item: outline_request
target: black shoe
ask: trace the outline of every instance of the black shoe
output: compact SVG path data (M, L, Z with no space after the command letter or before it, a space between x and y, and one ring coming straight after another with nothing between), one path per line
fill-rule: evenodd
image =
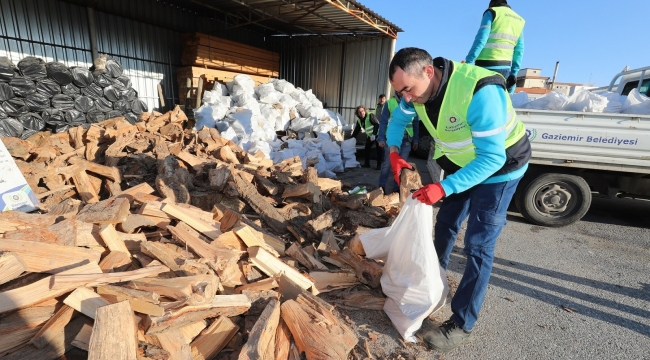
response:
M468 342L472 340L473 336L471 331L469 332L464 330L450 319L442 324L439 328L429 331L422 336L424 340L430 348L442 351L448 351Z

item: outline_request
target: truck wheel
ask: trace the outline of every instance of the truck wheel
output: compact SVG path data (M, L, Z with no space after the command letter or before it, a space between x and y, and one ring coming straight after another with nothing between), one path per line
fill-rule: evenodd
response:
M579 220L585 215L590 206L592 198L590 187L582 177L558 173L547 173L528 179L524 178L515 196L515 201L518 209L523 216L534 224L552 227L566 226Z

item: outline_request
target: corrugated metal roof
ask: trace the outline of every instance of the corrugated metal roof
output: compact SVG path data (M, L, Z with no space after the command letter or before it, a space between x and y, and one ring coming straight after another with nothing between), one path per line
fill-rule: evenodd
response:
M184 7L208 9L222 21L228 24L228 28L233 29L244 27L257 27L263 29L266 34L293 36L347 34L370 35L396 38L398 32L404 31L357 1L327 0L184 0L167 0Z

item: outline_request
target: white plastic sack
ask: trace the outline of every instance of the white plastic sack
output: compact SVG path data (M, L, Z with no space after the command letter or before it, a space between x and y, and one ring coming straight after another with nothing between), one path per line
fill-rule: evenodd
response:
M621 97L618 93L614 92L608 92L606 91L598 94L607 98L607 105L603 111L605 113L620 113L622 110L622 106L623 102L621 101Z
M299 118L292 120L290 126L291 130L292 130L296 132L307 132L311 131L312 126L315 124L316 120L315 118Z
M567 101L564 106L564 111L591 112L602 112L606 108L609 100L605 97L589 91L582 89L575 92Z
M553 91L535 100L529 102L523 105L522 104L522 108L530 109L547 110L554 110L559 111L563 110L564 106L568 99L568 98L565 94Z
M276 90L285 94L290 94L294 92L295 90L295 86L285 80L278 80L274 81L274 86Z
M630 114L650 114L650 99L639 92L638 89L633 89L628 95L622 107L621 113Z
M255 86L255 83L250 76L243 74L239 74L234 77L234 82L243 88L253 90Z
M381 279L382 291L387 297L384 310L402 337L407 341L416 342L414 334L421 326L423 320L444 305L449 290L444 269L440 267L432 239L433 227L433 208L409 197L392 225L383 232L378 229L365 232L360 238L369 259L373 255L378 259L386 259Z

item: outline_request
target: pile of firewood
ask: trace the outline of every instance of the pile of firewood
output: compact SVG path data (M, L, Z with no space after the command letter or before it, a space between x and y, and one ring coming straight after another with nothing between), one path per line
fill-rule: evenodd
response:
M91 359L209 359L217 357L247 359L299 359L303 351L308 359L346 359L357 343L357 335L336 314L335 307L316 297L317 293L363 285L378 288L382 265L363 258L356 230L386 226L399 210L399 196L383 196L380 190L361 195L348 195L339 181L318 177L312 165L305 170L299 157L274 164L260 153L249 154L220 136L216 129L184 130L185 114L178 108L165 114L145 113L134 126L120 117L60 134L38 133L24 141L16 138L1 138L42 203L42 214L0 213L0 357L55 359L76 347L87 351ZM381 309L382 299L363 292L345 305Z

